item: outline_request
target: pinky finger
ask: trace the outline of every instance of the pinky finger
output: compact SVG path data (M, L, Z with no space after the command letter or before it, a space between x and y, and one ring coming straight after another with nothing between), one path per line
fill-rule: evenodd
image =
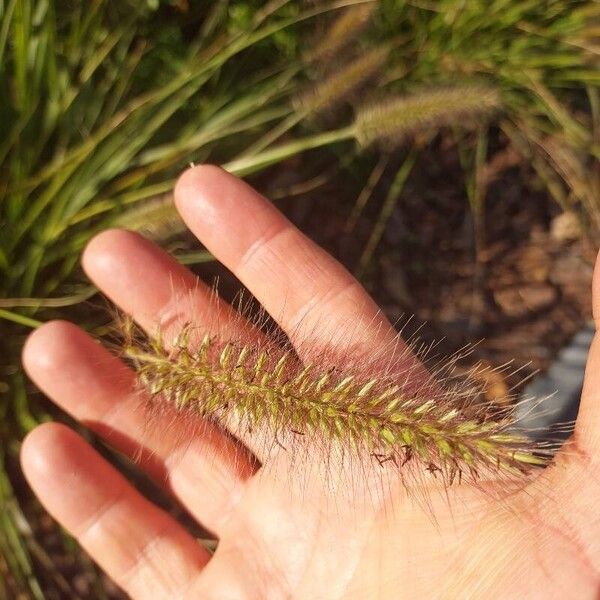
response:
M102 458L77 434L63 425L47 424L36 428L26 439L22 448L21 459L25 475L34 491L50 513L72 534L99 565L134 599L183 597L183 591L192 585L210 556L177 522L138 493L123 476Z

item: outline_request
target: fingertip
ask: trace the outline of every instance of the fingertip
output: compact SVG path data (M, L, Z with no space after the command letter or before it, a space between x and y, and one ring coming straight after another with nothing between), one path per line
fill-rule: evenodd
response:
M35 383L39 378L40 374L55 371L57 365L61 363L66 340L71 341L79 332L78 327L72 323L62 320L54 320L46 323L29 335L22 349L22 365L29 376Z
M169 310L174 299L183 297L198 286L198 280L195 275L152 241L135 232L119 229L110 229L99 234L90 241L83 254L82 261L83 268L87 275L102 292L124 312L131 315L141 326L154 331L162 316L163 310Z
M181 174L176 183L174 190L174 198L177 208L181 209L186 207L188 203L197 203L209 200L214 196L213 192L218 190L229 179L237 179L217 165L207 164L202 165L192 166Z
M22 352L22 362L25 371L38 388L57 404L78 419L92 418L106 410L110 410L116 399L128 393L134 387L134 374L123 363L77 326L70 322L57 320L46 323L31 335L27 341Z
M127 249L143 240L142 236L134 232L123 229L114 228L105 230L95 236L89 241L82 254L81 263L85 272L92 281L101 283L117 271L120 271L123 260L123 256L127 253Z
M201 165L189 169L182 174L176 185L174 194L176 207L187 226L213 255L228 268L235 270L238 262L248 248L264 236L289 224L283 215L262 195L241 179L214 165Z
M175 204L182 218L193 233L208 247L214 246L220 251L221 245L228 246L227 238L231 237L244 236L244 228L253 225L261 225L272 220L275 215L282 216L265 198L245 182L220 167L206 164L193 167L184 172L177 181L174 192ZM223 234L230 231L230 236Z
M64 461L65 455L69 455L68 448L78 441L78 435L66 426L58 423L44 423L35 428L26 436L21 445L20 456L21 467L27 480L37 494L44 485L45 481L54 480L54 474Z
M129 592L131 597L173 597L177 590L186 589L191 581L208 561L208 555L197 542L166 513L149 502L130 485L125 478L74 432L63 425L48 423L33 430L24 441L21 452L21 461L24 474L32 489L51 516L75 537L104 570Z

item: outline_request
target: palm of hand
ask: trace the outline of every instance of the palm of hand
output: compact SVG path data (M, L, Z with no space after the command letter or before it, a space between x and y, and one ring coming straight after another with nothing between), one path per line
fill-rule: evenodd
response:
M226 582L219 598L519 598L596 598L599 583L598 518L591 499L600 492L597 482L590 480L589 465L574 457L564 458L544 482L539 480L501 505L490 504L490 498L465 488L447 491L443 486L430 488L427 493L431 503L426 509L401 487L389 496L386 507L331 506L330 492L300 503L267 477L256 481L221 534L219 558L207 568L199 597L209 597L219 581Z
M24 363L33 380L60 405L128 455L139 453L140 466L169 489L199 522L219 536L218 552L212 558L182 527L150 503L76 435L61 425L49 424L36 429L24 443L22 458L26 476L46 507L133 598L213 598L219 600L301 598L595 598L600 584L600 521L593 508L600 491L595 455L600 410L593 405L600 381L596 345L592 348L581 412L573 439L551 467L525 488L497 502L471 487L446 487L433 477L407 493L392 465L344 474L337 480L324 476L322 458L308 455L302 463L303 475L294 475L298 468L285 451L258 457L266 462L260 472L233 441L215 428L193 437L175 426L149 435L132 386L133 373L73 325L55 321L35 332L24 350ZM367 322L360 343L377 345L386 344L394 333L363 290L338 264L304 237L262 198L236 179L212 167L200 167L185 173L176 190L177 207L192 230L247 286L292 337L299 319L324 340L349 321ZM84 268L100 288L149 331L159 323L175 326L191 319L200 327L217 320L222 327L234 326L229 306L209 302L210 291L156 247L130 232L112 231L98 236L85 251ZM310 320L322 322L325 315L328 326L311 329ZM252 449L254 440L241 438Z

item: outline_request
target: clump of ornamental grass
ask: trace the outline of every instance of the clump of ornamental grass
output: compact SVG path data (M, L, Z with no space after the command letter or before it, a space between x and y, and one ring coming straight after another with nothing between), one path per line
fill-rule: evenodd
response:
M444 484L502 477L521 479L546 463L550 455L549 448L533 444L525 434L515 430L514 407L481 401L481 386L473 380L459 380L451 375L455 358L444 361L432 371L426 372L406 346L397 356L381 361L356 350L342 355L322 348L312 353L313 358L301 361L292 349L265 335L250 342L221 340L218 335L207 335L194 341L194 331L186 326L172 343L166 343L162 336L128 336L122 352L137 372L139 385L146 392L154 408L170 407L187 419L196 417L245 434L260 433L260 437L288 450L294 460L295 443L323 455L325 465L334 454L374 465L393 464L402 475L428 472L441 475Z

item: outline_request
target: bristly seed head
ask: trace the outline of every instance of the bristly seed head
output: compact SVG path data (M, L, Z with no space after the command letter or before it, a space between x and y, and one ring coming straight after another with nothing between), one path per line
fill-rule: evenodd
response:
M544 465L547 460L541 448L536 448L526 436L510 431L513 421L510 408L484 408L457 393L449 394L438 387L438 382L429 381L417 386L399 384L388 375L361 375L315 364L301 364L293 352L268 343L252 345L230 342L224 343L207 336L193 350L188 343L188 333L183 331L173 348L167 348L159 336L143 342L129 342L123 352L137 371L140 383L157 402L166 402L179 411L188 411L226 426L232 416L249 431L264 430L276 437L282 433L302 436L303 443L338 444L359 457L365 456L395 463L400 468L410 460L433 472L441 472L448 483L468 477L476 479L483 475L524 475L534 466Z
M441 87L415 92L411 94L389 98L369 104L358 109L354 123L355 137L360 146L365 147L377 142L385 144L398 144L417 132L452 125L463 125L470 120L477 124L487 119L493 113L501 108L501 97L496 89L482 84L464 84L451 87Z
M329 59L345 46L355 41L360 32L367 24L370 18L377 8L377 1L348 7L332 24L323 34L319 43L307 54L306 58L307 62Z
M381 70L389 53L389 48L381 46L373 48L357 59L347 63L312 87L306 92L293 99L292 105L304 115L320 112L325 109L330 109L346 99Z

